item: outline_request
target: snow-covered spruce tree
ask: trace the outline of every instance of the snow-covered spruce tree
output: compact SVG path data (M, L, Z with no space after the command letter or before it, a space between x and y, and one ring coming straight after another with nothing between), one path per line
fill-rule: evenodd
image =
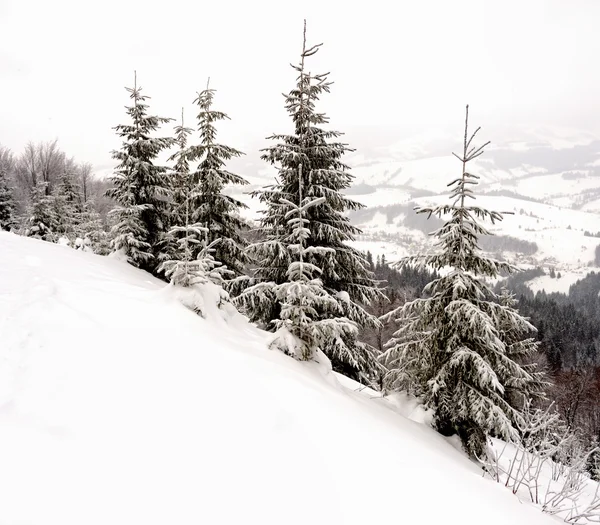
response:
M314 199L302 198L302 191L300 186L300 206L282 198L281 206L292 230L288 240L287 247L291 260L287 272L287 281L277 284L273 282L259 283L243 292L251 300L259 297L272 296L281 304L279 318L271 322L276 332L269 346L301 360L314 360L320 351L327 348L330 355L342 361L355 361L344 340L357 338L358 330L356 323L343 316L343 311L337 299L325 290L322 282L318 277L322 272L318 267L307 261L313 254L328 252L331 248L315 247L306 247L306 241L310 235L309 222L305 217L308 210L324 202L324 197Z
M55 223L52 200L47 191L47 182L39 182L32 188L31 195L31 204L28 210L28 225L25 231L25 235L51 242L56 240L55 236L51 229L51 225Z
M75 175L67 167L59 177L50 197L54 219L51 229L58 235L67 237L74 246L76 236L76 231L81 220L81 216L83 209L81 201L81 195L75 181Z
M7 171L0 166L0 229L3 230L10 231L12 227L16 225L15 206L14 196L10 185Z
M535 351L536 344L525 336L535 331L534 327L514 309L514 304L501 300L485 282L483 278L495 278L500 271L515 272L515 266L485 257L479 248L478 237L491 234L479 222L486 219L494 223L503 219L503 215L468 203L474 197L471 187L477 184L478 177L466 171L468 163L482 154L487 143L479 148L472 145L479 128L469 137L467 105L463 151L461 156L455 154L462 164L462 175L449 184L451 204L416 209L418 213L425 213L447 219L443 226L431 234L437 239L438 254L407 257L401 261L400 266L416 266L448 271L425 287L425 297L408 303L386 315L385 318L396 317L401 326L388 343L388 349L382 356L390 370L387 379L389 388L405 389L421 398L434 412L436 430L445 435L458 434L470 456L482 458L486 453L487 435L518 440L518 428L522 427L521 410L524 398L541 394L542 378L534 372L532 365L520 365L521 361Z
M173 191L174 209L172 213L172 226L167 235L167 239L169 258L160 265L159 272L163 272L172 285L188 288L192 288L209 283L223 285L224 276L231 272L212 256L220 239L215 239L209 243L209 229L199 223L190 223L192 214L191 210L194 194L194 186L189 167L187 141L191 129L184 126L183 109L182 111L181 125L175 128L176 141L180 148L170 159L176 161L173 174ZM181 299L187 307L202 315L202 298L191 294ZM219 289L219 301L229 301L229 297L224 290Z
M379 295L365 257L358 251L347 244L361 231L351 225L346 215L346 211L360 209L362 205L344 196L342 192L350 186L353 178L341 159L350 148L338 140L342 133L325 129L328 119L323 113L317 112L315 105L321 95L330 91L327 74L313 75L306 71L305 59L315 54L321 44L306 48L306 23L299 66L292 66L298 74L296 86L285 98L285 105L294 125L294 133L287 135L279 134L268 137L278 143L264 150L263 159L278 168L278 176L274 185L254 193L266 207L260 222L260 232L265 240L251 245L248 251L256 266L252 279L239 279L232 291L236 296L244 286L265 283L283 284L289 280L288 270L293 260L288 248L292 237L292 228L286 216L287 209L281 206L282 199L299 204L300 187L304 187L307 199L325 199L306 210L307 226L311 234L306 238L307 262L322 270L319 277L325 290L336 299L344 315L359 326L377 325L377 319L366 312L362 306ZM372 348L359 342L353 336L344 336L345 352L338 354L334 348L325 346L323 350L337 369L349 374L365 373L377 365ZM264 289L252 287L254 296L247 292L237 297L236 302L252 320L266 327L274 319L279 319L282 305L278 297ZM327 319L329 312L320 312L320 319ZM342 361L337 361L336 355L344 356Z
M170 156L168 160L175 163L173 168L170 172L171 202L169 212L169 222L170 228L165 237L166 244L164 248L165 261L183 260L182 246L179 242L185 230L173 229L178 226L186 226L190 224L191 217L190 198L193 187L188 158L188 138L193 130L184 126L184 111L182 107L181 123L174 128L175 136L174 140L177 150ZM204 228L200 237L205 238ZM188 248L193 251L195 243ZM196 252L201 248L197 247ZM161 263L161 268L165 267Z
M518 300L506 287L502 287L501 292L496 299L503 308L498 310L497 325L500 337L505 346L506 356L519 364L523 370L529 374L525 381L519 381L519 377L513 377L514 381L508 381L504 382L506 398L510 405L519 410L533 401L539 401L545 397L545 393L550 386L544 371L538 369L538 364L531 359L539 352L540 343L530 336L536 331L530 324L524 325L515 322L513 318L515 315L522 319L517 310Z
M244 185L249 184L244 178L227 170L226 163L232 158L241 156L243 153L229 146L216 142L216 122L229 118L225 113L212 109L215 90L209 88L207 83L207 88L198 94L194 102L199 107L198 120L198 129L200 133L200 144L187 147L186 156L189 163L198 162L196 169L191 173L193 185L191 205L193 222L203 224L208 230L208 241L210 245L217 239L214 256L216 260L225 266L237 276L243 273L247 259L245 252L246 242L241 235L242 230L248 227L240 215L240 209L248 207L240 201L222 192L229 185Z
M113 151L112 155L119 163L111 180L114 186L107 191L106 195L116 201L119 206L111 211L116 220L115 229L114 250L123 252L131 264L149 271L155 271L161 259L164 246L164 235L167 227L168 199L170 195L169 184L166 167L155 164L158 155L173 144L173 139L168 137L156 138L151 136L162 124L173 120L148 114L148 106L145 102L149 97L143 95L135 77L134 88L126 88L134 104L126 108L132 123L115 126L117 133L123 140L120 151Z
M171 219L170 221L172 225L183 225L189 223L190 219L190 196L192 195L193 185L192 176L190 172L188 153L188 138L193 131L192 128L185 127L184 122L184 111L182 107L181 120L181 124L175 127L175 143L178 149L168 160L175 163L172 171L170 175L171 179L172 196Z
M101 216L96 209L94 200L88 199L82 206L82 210L79 221L77 223L75 231L76 235L75 247L80 250L92 252L101 255L108 255L110 252L110 246L109 237L102 222Z

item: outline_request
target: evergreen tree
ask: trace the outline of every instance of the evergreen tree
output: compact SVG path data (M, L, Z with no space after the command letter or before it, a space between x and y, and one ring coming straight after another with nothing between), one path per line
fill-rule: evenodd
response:
M237 275L242 274L247 260L245 252L246 242L241 235L241 231L247 227L246 222L239 216L240 209L248 207L240 201L222 193L227 185L248 185L246 180L226 169L226 162L235 157L242 156L241 152L229 146L216 142L216 122L229 118L225 113L212 109L215 90L209 88L207 83L207 88L199 93L194 103L199 106L198 121L198 129L200 133L200 144L191 146L185 152L188 162L199 162L192 176L193 186L191 206L193 222L201 224L208 229L208 243L215 246L215 259Z
M546 380L545 374L537 369L537 364L531 360L539 351L540 343L530 336L534 334L536 330L528 323L524 325L519 321L523 318L519 315L517 298L505 287L501 287L501 292L496 299L503 308L498 309L497 326L500 337L505 346L505 352L507 357L520 365L523 370L530 375L523 380L521 374L501 377L501 381L505 388L505 396L510 405L519 411L533 400L539 400L550 385ZM514 317L518 318L516 323Z
M15 203L13 193L8 181L8 173L0 165L0 229L10 231L12 227L16 225L15 216Z
M193 130L184 126L184 113L182 107L181 124L175 127L175 143L178 147L177 151L169 158L169 162L175 162L173 170L171 174L172 200L171 224L178 225L183 225L189 223L190 213L190 199L193 189L193 182L189 164L188 138Z
M215 246L221 239L216 238L209 244L209 229L199 223L191 223L191 206L194 196L193 180L189 169L187 141L191 129L184 126L183 109L182 112L181 125L175 128L176 141L180 149L169 159L176 161L173 174L174 188L173 195L174 199L173 224L167 235L170 257L161 264L159 271L164 272L171 284L189 289L210 283L222 285L224 281L224 276L231 272L214 258ZM203 299L192 294L182 298L183 304L202 316ZM219 287L219 302L229 302L229 295Z
M32 188L31 205L29 208L29 223L24 235L52 242L55 241L55 237L51 229L51 225L55 223L55 218L52 209L52 200L47 191L47 182L40 182Z
M325 129L328 119L323 113L317 112L315 105L321 95L330 91L327 75L312 75L305 69L305 59L315 54L321 45L306 48L306 24L300 63L292 68L298 73L296 86L285 98L285 104L294 124L294 133L289 135L279 134L268 137L278 143L264 150L263 159L278 168L278 176L274 185L255 193L266 208L260 222L260 230L266 240L250 245L249 252L257 266L252 279L236 282L239 287L261 283L274 283L278 285L289 281L289 268L293 260L289 247L293 237L293 227L286 218L287 207L282 205L282 200L300 204L300 188L304 186L306 198L320 202L306 210L307 227L310 233L306 238L306 261L321 270L319 278L327 292L337 300L344 316L361 326L378 324L376 318L367 313L363 306L379 295L364 255L347 244L361 231L351 225L346 215L347 211L362 208L360 204L344 196L342 192L350 186L353 179L348 168L341 159L350 148L338 140L342 133ZM281 302L275 295L265 293L259 298L245 293L236 300L253 321L268 327L271 320L281 318ZM352 373L343 366L360 363L360 370L365 372L375 365L372 348L357 342L353 337L343 336L343 342L352 358L340 363L335 362L333 349L325 347L323 351L330 357L338 369ZM323 319L327 319L328 312L322 312ZM258 293L261 288L251 288Z
M75 232L76 234L75 248L92 252L101 255L108 255L110 252L110 245L109 236L105 229L100 215L95 208L95 204L93 200L89 199L83 204L79 222L78 220Z
M322 282L318 277L323 271L306 260L315 253L328 251L330 249L320 247L306 248L306 242L310 234L309 221L305 218L307 210L324 202L324 197L316 199L302 198L302 184L300 184L300 206L282 198L281 204L292 230L287 245L291 260L287 273L287 281L279 284L273 282L259 283L243 292L242 297L248 297L251 301L263 297L274 297L281 305L279 317L271 323L276 331L270 345L300 360L313 360L326 347L332 357L342 362L347 362L359 369L365 364L357 361L344 340L357 338L358 330L356 324L343 316L343 311L338 301L325 290ZM302 163L298 169L302 173Z
M174 284L186 287L204 283L209 280L223 284L223 275L228 272L223 265L214 258L215 245L221 240L217 238L209 241L209 228L198 222L191 223L193 215L192 206L196 195L194 181L189 166L189 149L187 145L187 139L193 130L184 126L184 117L182 108L181 125L175 127L176 142L179 147L178 151L171 156L170 160L175 162L172 178L173 182L173 198L174 206L172 222L174 224L168 233L169 251L170 257L162 263L160 270L165 272L166 277Z
M175 127L175 143L178 147L177 151L169 157L169 162L176 162L170 174L171 184L171 205L169 213L169 223L171 228L166 235L165 260L181 260L184 255L182 251L183 247L180 242L182 236L186 230L178 230L174 227L187 227L190 223L191 215L190 198L192 194L193 186L188 157L188 138L193 130L184 126L184 113L182 107L181 124ZM194 256L200 248L192 242L188 248L193 251L195 245L197 250L189 256ZM205 238L205 232L200 237ZM203 233L206 228L202 227Z
M474 457L482 457L486 452L487 435L495 435L508 440L519 438L517 429L523 425L519 398L540 394L540 377L534 374L532 365L522 366L519 362L535 350L535 343L522 337L536 329L515 310L511 301L503 301L484 283L484 278L496 278L500 272L514 273L516 267L483 256L478 243L479 237L491 234L477 221L488 219L493 223L502 220L502 214L469 204L466 200L474 198L471 187L477 184L478 176L467 172L467 164L482 154L485 146L475 147L472 143L479 129L468 137L468 105L462 156L455 155L462 162L462 175L450 183L452 203L434 207L419 208L417 212L448 219L432 235L437 238L438 254L406 257L400 265L449 269L446 274L432 281L425 289L426 296L408 303L385 317L395 316L402 324L388 344L388 350L383 356L391 370L388 376L388 384L394 388L404 388L421 397L427 406L433 410L436 429L445 435L458 434L466 450Z
M116 217L114 249L123 251L131 264L153 272L163 257L164 243L164 236L167 226L168 200L170 196L169 184L166 167L154 164L158 155L173 144L173 138L155 138L150 135L163 124L173 119L148 115L148 106L145 102L149 97L142 95L135 78L134 88L126 88L134 104L125 108L133 123L115 126L117 133L123 140L121 150L112 152L113 158L120 161L111 180L114 186L105 193L120 205L111 212Z
M75 181L75 175L66 168L59 177L50 197L52 205L53 221L51 228L56 234L66 236L73 244L75 241L77 228L81 219L82 208L81 199L81 195Z

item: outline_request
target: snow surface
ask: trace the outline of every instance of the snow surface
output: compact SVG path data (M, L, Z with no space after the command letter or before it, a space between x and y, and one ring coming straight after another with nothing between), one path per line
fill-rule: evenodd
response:
M220 311L210 290L205 294L206 320L181 306L172 288L123 262L2 232L0 236L0 523L36 525L233 524L288 525L385 523L523 525L551 524L551 519L488 478L448 441L427 427L427 414L400 397L389 400L344 378L340 382L325 364L300 363L266 347L267 336L231 309Z
M535 293L539 291L543 290L547 293L559 293L568 294L570 286L583 279L590 273L599 270L596 268L590 268L581 270L563 273L561 274L561 278L552 278L548 275L540 276L531 280L526 283L529 288Z

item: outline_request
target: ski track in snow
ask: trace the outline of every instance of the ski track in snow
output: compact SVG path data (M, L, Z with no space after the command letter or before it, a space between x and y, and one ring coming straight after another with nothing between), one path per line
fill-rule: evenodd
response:
M249 524L274 525L397 523L441 524L534 525L557 522L529 505L523 504L502 486L482 477L481 470L452 445L425 425L428 415L401 395L387 400L330 371L325 363L300 363L266 347L267 334L250 325L241 315L231 311L221 314L213 306L216 298L207 292L208 319L202 319L179 304L169 286L120 261L0 232L0 524L57 525Z

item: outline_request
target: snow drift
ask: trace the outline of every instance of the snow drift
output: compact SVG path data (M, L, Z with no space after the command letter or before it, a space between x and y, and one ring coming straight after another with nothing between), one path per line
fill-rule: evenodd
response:
M413 406L400 411L401 397L389 403L345 378L340 382L325 364L301 363L267 348L268 335L252 326L237 312L208 307L205 320L182 306L171 288L120 261L0 232L0 524L56 525L247 524L276 525L397 523L444 524L540 524L554 521L489 479L448 441L420 422L427 416ZM214 296L207 292L204 304L214 304Z

